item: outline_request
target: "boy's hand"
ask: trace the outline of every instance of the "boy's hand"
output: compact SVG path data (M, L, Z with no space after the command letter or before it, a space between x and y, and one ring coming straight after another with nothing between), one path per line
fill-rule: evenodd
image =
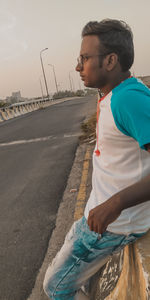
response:
M120 206L120 201L119 196L115 195L113 196L105 202L91 210L90 210L87 223L88 223L90 230L101 234L106 231L108 225L117 219L119 215L120 215L122 210Z

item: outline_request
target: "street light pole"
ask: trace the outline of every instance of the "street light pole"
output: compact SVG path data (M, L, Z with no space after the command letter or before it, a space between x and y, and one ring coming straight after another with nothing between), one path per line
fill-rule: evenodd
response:
M70 81L71 91L75 91L74 80L73 82L73 77L71 77L70 73L75 71L71 70L69 73L69 77Z
M75 90L75 89L73 77L71 77L73 89L74 92Z
M40 57L41 63L43 74L45 85L47 94L47 98L49 99L49 95L48 88L47 84L46 77L45 73L44 68L42 57L42 52L46 50L48 50L48 48L45 48L41 50L40 53Z
M43 101L44 99L43 94L43 90L42 86L41 79L39 78L41 90L42 96Z
M54 76L56 89L56 90L58 94L58 86L57 82L56 77L54 66L55 65L49 64L47 64L53 68L53 70Z
M72 87L72 85L70 73L71 72L70 70L69 75L70 86L71 92L73 90Z

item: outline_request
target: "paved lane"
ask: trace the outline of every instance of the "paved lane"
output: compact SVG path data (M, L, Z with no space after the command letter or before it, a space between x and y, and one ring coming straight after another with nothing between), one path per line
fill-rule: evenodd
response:
M8 121L0 124L0 164L1 168L0 175L0 300L23 300L27 298L31 291L38 271L42 263L47 248L48 242L55 224L56 215L73 161L76 148L78 144L78 137L80 130L80 125L87 113L90 107L92 98L90 97L73 100L46 108Z

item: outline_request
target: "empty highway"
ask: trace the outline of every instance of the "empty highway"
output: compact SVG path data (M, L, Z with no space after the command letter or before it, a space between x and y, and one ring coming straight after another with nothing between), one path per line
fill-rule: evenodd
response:
M81 123L89 112L91 101L96 101L89 97L84 97L71 100L58 104L0 123L0 229L0 300L25 300L31 292L38 272L44 258L52 231L55 226L57 212L73 162L77 146Z

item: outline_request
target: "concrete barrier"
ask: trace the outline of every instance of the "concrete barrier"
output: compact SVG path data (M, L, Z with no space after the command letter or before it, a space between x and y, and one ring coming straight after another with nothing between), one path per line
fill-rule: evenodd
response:
M1 113L1 109L0 112L0 122L3 122L4 121L3 117Z
M4 120L8 120L9 118L5 110L3 108L1 111L1 114Z
M11 109L13 116L13 118L16 117L14 108Z
M29 104L28 107L28 111L31 112L32 110L31 104Z
M36 103L37 109L39 109L40 108L39 103Z
M15 110L16 112L16 116L20 116L21 114L21 110L20 112L19 106L16 106Z
M29 111L30 113L28 105L25 105L24 107L26 112L28 113Z
M12 109L7 108L6 110L5 108L5 110L7 114L9 119L15 118L14 117L14 113L13 115Z
M14 113L15 117L16 117L20 115L20 113L17 106L12 108L14 109Z
M10 113L13 119L15 117L13 108L11 108L10 111Z
M21 104L19 107L19 111L20 115L24 114L23 107Z
M26 115L27 111L25 107L25 105L22 105L22 111L24 115L25 113Z
M33 103L31 103L32 112L33 111L35 110L35 107Z
M32 104L34 105L34 110L37 110L38 108L36 103Z
M127 246L119 253L115 255L108 261L106 265L101 272L101 275L97 287L94 298L97 300L103 300L101 299L110 300L150 300L150 230L146 235L139 239L137 242ZM114 270L117 270L116 274ZM116 258L118 259L116 262Z
M47 107L51 105L52 103L52 99L37 99L39 100L32 99L34 100L30 100L30 101L13 104L8 107L5 107L0 110L0 122L11 119L24 114L37 110L41 108ZM64 103L65 99L59 99L59 101L58 103L63 100ZM68 100L71 98L65 98ZM56 104L56 101L55 102Z
M26 105L23 105L23 112L24 114L28 113L27 108L26 110Z

